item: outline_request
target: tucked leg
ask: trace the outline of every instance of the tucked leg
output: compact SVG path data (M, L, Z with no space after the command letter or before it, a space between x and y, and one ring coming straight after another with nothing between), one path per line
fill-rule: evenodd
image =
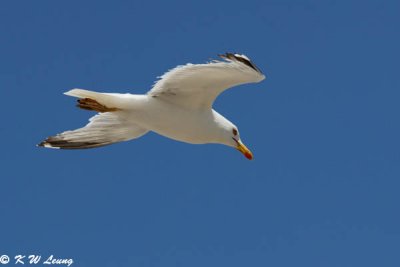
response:
M108 112L112 112L117 111L120 109L111 107L111 108L101 104L95 100L88 98L81 98L83 99L78 99L77 102L78 102L77 107L87 110L91 110L96 111L101 113Z

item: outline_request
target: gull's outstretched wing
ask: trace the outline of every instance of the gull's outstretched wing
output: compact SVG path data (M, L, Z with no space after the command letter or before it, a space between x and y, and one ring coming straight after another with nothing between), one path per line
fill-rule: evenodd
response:
M84 127L79 129L68 131L49 137L38 145L43 147L64 149L81 149L98 147L129 140L142 136L149 131L144 129L133 123L129 119L129 114L125 113L122 111L117 111L115 112L110 112L100 113L91 118L89 123Z
M219 56L226 61L215 61L205 64L189 64L177 67L167 72L156 82L154 86L148 93L149 95L180 106L191 109L210 109L217 96L225 90L231 87L242 84L259 82L266 77L261 72L246 56L237 54L228 53Z

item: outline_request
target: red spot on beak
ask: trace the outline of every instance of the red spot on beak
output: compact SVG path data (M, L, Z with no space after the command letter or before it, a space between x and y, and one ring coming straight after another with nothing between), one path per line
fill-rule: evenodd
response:
M248 152L247 152L243 154L245 155L245 157L250 160L254 159L253 158L253 157L252 153Z
M239 150L247 159L251 160L253 159L253 155L251 151L239 140L235 140L237 143L237 150Z

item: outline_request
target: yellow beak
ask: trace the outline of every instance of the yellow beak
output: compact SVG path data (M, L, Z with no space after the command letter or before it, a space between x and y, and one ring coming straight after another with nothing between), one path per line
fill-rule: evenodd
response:
M244 154L244 155L247 159L251 160L253 159L253 155L251 151L239 140L238 142L237 140L237 147L236 147L240 152Z

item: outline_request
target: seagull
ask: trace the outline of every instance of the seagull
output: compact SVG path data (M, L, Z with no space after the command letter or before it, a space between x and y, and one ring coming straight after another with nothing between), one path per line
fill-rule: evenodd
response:
M265 79L264 75L247 56L233 53L226 53L218 56L223 60L216 60L203 64L188 64L175 67L158 78L151 90L144 94L136 94L102 93L80 89L73 89L63 94L78 98L77 107L84 109L98 112L85 127L68 131L49 137L42 142L38 146L49 148L66 149L83 149L99 147L138 138L151 131L175 140L193 144L200 144L213 143L226 145L237 149L248 159L253 159L253 153L242 143L237 126L213 109L213 103L220 93L231 87L248 83L256 83Z

